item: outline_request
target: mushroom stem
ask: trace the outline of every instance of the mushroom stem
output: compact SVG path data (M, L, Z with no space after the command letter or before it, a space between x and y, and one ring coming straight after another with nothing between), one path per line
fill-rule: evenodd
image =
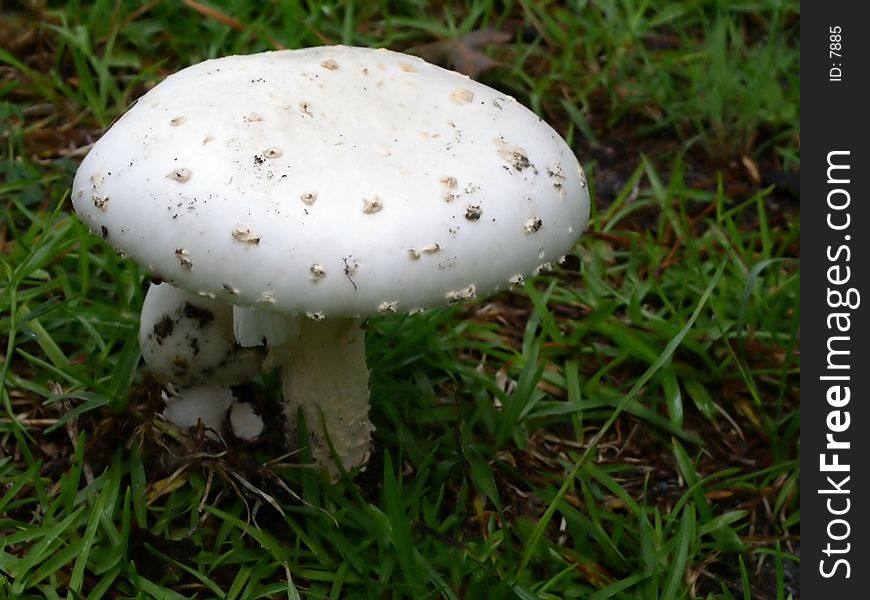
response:
M299 416L304 417L308 433L308 442L315 463L327 471L334 481L341 475L331 452L330 443L334 449L336 458L347 471L365 464L370 452L371 434L374 428L369 418L368 373L365 354L365 334L361 327L362 320L354 318L336 318L317 321L299 316L291 338L287 345L289 352L283 357L272 356L272 362L280 364L286 417L289 424L288 435L292 446L300 446L302 441L298 439Z

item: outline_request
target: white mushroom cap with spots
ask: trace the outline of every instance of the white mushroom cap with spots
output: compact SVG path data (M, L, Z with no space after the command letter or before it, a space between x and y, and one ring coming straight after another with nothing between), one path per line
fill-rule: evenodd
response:
M316 318L411 311L492 293L566 254L586 225L590 201L583 172L570 148L550 126L510 97L461 75L397 52L347 47L323 47L212 59L176 73L149 91L96 143L76 174L72 197L77 213L94 230L156 275L190 291L236 304Z

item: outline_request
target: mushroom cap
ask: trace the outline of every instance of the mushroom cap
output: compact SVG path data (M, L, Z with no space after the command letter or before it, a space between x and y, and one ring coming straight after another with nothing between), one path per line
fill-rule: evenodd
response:
M177 72L145 94L94 145L75 176L72 199L77 213L90 228L157 276L193 292L241 305L316 318L410 311L475 298L507 287L568 252L586 224L590 200L583 171L570 148L549 125L510 96L412 56L385 50L333 46L212 59Z
M233 337L233 308L230 304L192 294L166 283L150 286L144 300L140 320L139 342L143 358L157 380L163 383L172 383L182 388L207 383L226 385L236 385L252 378L261 371L265 353L263 348L242 348Z

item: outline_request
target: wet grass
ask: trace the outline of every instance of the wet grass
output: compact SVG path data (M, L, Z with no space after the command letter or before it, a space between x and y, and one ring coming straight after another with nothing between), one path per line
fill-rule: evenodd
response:
M386 2L41 2L0 18L0 342L0 597L19 598L780 598L797 597L799 214L795 183L799 170L797 2L718 3L699 0L668 2L507 2L480 1L467 3ZM332 485L285 453L278 424L254 442L225 447L200 434L180 435L160 421L160 389L140 362L135 338L146 281L137 266L122 259L74 218L68 196L73 174L89 143L147 87L178 68L212 56L326 43L385 46L448 61L533 107L569 141L586 168L596 201L589 229L560 268L476 305L370 320L367 336L376 449L366 472ZM265 409L276 402L277 381L269 374L237 390Z

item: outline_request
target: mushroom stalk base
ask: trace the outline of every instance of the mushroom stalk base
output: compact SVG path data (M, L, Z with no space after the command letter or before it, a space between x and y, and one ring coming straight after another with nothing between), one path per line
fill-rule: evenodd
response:
M345 470L350 470L365 464L369 456L371 435L374 428L369 418L368 373L365 354L365 335L361 327L362 319L339 318L316 321L301 316L297 320L298 328L287 343L288 353L280 361L286 418L289 425L288 434L291 447L302 446L298 429L299 417L304 418L308 432L308 443L315 463L328 472L334 481L341 475L330 449L330 443Z

